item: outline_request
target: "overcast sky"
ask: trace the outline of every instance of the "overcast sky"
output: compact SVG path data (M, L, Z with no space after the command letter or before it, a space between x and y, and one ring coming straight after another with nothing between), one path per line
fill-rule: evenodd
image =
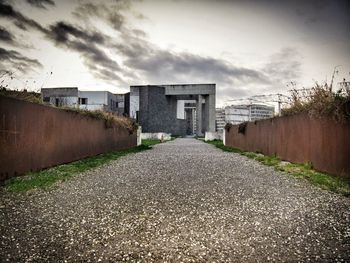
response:
M350 79L350 15L350 1L324 0L293 1L269 0L208 1L202 0L153 0L136 1L118 0L95 1L81 0L0 0L0 73L2 84L12 88L38 90L42 87L74 86L84 90L108 90L114 93L123 93L128 91L131 84L217 83L217 104L222 105L226 100L260 94L283 92L288 90L287 84L293 81L300 87L310 87L315 82L330 81L335 66L340 65L336 80ZM4 71L13 71L13 80Z

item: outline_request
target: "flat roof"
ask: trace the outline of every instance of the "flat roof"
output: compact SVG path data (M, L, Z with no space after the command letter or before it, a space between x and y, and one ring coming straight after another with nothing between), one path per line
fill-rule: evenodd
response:
M215 95L216 89L216 84L214 83L208 83L206 84L172 84L150 85L134 85L130 86L130 88L134 88L153 87L161 87L165 88L165 95Z

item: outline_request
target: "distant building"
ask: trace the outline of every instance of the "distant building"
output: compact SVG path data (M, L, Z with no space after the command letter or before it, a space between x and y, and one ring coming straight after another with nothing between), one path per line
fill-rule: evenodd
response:
M250 112L248 105L234 105L226 107L225 106L224 112L225 110L225 122L228 123L236 124L248 121L250 120L249 116Z
M186 84L182 85L158 85L130 86L130 92L129 109L127 109L129 116L135 119L142 127L142 131L148 133L163 132L175 135L197 135L201 136L207 131L215 131L215 95L216 89L215 84Z
M77 107L82 109L95 110L101 110L116 113L123 114L125 105L124 100L124 94L114 94L110 92L106 91L81 91L74 87L66 87L64 88L45 88L41 89L41 93L43 102L56 106L62 106Z
M253 121L263 119L271 118L274 116L275 112L275 108L274 106L270 106L258 104L253 104L249 106L250 110L250 121Z
M227 123L238 124L247 121L253 121L263 119L270 118L274 116L274 107L260 104L249 104L247 105L233 105L225 107L224 112L225 110L225 122Z
M225 118L225 110L223 109L216 109L216 131L221 131L223 130L226 123Z
M41 91L42 101L45 103L59 107L64 106L75 106L79 105L79 93L78 88L74 87L66 87L62 88L42 88Z

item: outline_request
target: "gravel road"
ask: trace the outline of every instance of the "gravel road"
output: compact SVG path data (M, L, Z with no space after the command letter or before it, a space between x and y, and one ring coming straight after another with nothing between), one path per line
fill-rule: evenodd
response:
M70 180L59 184L49 191L37 191L23 195L7 193L4 189L0 189L0 261L23 262L117 262L121 261L134 262L264 262L268 261L291 262L350 262L350 199L317 188L303 181L295 179L255 161L233 153L227 153L194 139L177 139L167 143L156 145L154 149L123 157L104 166L77 176Z

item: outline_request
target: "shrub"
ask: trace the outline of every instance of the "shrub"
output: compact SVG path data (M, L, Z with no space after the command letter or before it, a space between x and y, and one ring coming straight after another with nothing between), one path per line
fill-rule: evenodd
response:
M25 89L23 91L11 90L7 89L4 87L0 87L0 95L4 96L18 99L28 101L28 102L37 103L41 104L41 97L40 93L32 92L30 92Z
M233 126L234 125L230 123L226 123L224 127L225 130L229 131Z
M59 107L62 109L68 112L73 112L79 114L96 119L103 120L105 121L105 124L106 128L111 128L115 125L117 125L125 128L129 131L130 135L136 131L138 127L134 120L130 118L99 110L95 110L93 111L85 109L81 109L72 107Z
M242 122L244 123L240 123L238 127L238 133L240 133L245 134L248 122Z
M350 91L347 87L343 87L336 92L333 92L331 87L326 84L322 85L316 84L312 89L308 90L303 90L302 95L299 90L291 90L291 103L290 107L286 108L281 111L282 116L291 115L299 113L306 112L312 117L319 118L328 117L326 118L331 118L337 122L343 123L350 121Z

